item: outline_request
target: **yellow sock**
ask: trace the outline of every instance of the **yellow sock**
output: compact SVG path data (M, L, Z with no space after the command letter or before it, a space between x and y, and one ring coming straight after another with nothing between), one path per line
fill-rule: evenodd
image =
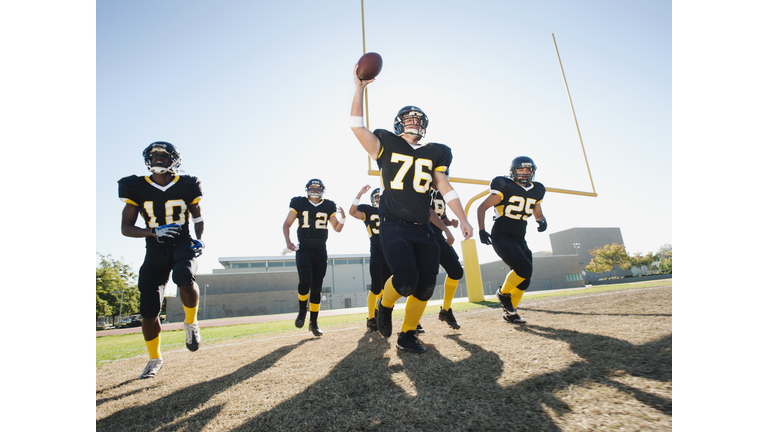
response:
M197 314L199 302L198 304L191 308L184 306L183 307L185 314L185 319L184 323L187 324L191 324L197 321Z
M450 278L446 276L444 287L444 300L442 309L447 311L451 308L452 300L456 292L459 281Z
M401 328L401 332L405 332L416 329L427 305L427 301L423 301L419 300L413 296L409 296L406 303L404 320Z
M368 319L370 319L374 318L375 308L376 310L376 304L378 300L379 296L374 294L372 293L374 292L369 291L367 299L368 313Z
M398 300L402 297L395 289L392 283L392 277L390 277L385 284L382 294L381 300L382 306L389 308L393 308L397 300Z
M309 311L312 312L319 312L320 306L319 302L318 304L312 303L310 301L309 307Z
M511 300L513 307L517 308L517 307L523 296L525 291L519 289L515 287L510 294L511 294Z
M308 300L309 296L309 294L303 295L299 294L298 296L299 302L306 302Z
M149 355L150 359L161 358L160 347L160 343L161 339L159 334L156 338L150 341L145 341Z
M526 279L519 276L513 271L508 273L503 286L501 290L502 293L507 294L511 293L513 289L517 287L517 286Z

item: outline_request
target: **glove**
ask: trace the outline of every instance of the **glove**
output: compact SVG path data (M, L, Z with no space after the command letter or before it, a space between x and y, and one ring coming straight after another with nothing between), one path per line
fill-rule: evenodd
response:
M158 242L162 243L161 238L167 237L171 239L175 238L176 236L180 235L181 231L181 226L177 224L168 224L156 228L152 228L151 232L157 236Z
M479 233L481 242L487 245L491 245L492 241L490 235L484 230L480 230Z
M191 248L196 258L200 256L202 254L203 250L205 247L204 243L200 240L197 240L193 239Z
M547 224L546 220L537 220L538 225L539 225L537 229L538 232L542 232L546 230L547 228Z

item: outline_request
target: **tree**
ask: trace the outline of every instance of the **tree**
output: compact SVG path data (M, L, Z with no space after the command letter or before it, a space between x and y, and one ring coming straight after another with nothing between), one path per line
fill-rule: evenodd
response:
M631 262L632 266L642 269L643 265L650 272L653 264L657 261L657 257L654 253L650 252L644 255L638 252L634 254L631 258Z
M606 245L602 248L597 248L588 252L595 257L591 261L587 266L586 269L596 273L601 273L607 271L614 270L614 277L615 275L615 267L618 266L621 268L626 270L632 267L631 259L627 253L624 245L614 243L610 245Z
M114 259L109 255L105 256L98 253L102 260L96 270L96 313L97 317L117 316L120 312L122 291L122 315L128 315L139 312L139 292L136 282L137 276L132 270L130 266L118 260Z

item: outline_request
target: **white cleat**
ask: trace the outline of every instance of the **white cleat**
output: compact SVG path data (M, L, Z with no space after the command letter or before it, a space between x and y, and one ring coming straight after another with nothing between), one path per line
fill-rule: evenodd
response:
M197 322L190 324L182 324L186 334L186 346L190 351L194 351L198 350L201 340L200 335L199 324Z
M145 368L139 379L154 378L159 370L160 370L163 364L163 358L156 358L154 359L150 359Z

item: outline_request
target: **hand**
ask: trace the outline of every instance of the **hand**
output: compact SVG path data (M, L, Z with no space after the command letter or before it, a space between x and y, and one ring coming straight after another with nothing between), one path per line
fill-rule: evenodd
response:
M547 228L547 224L546 220L537 220L538 225L539 225L537 229L538 232L542 232L546 230Z
M167 237L172 239L176 237L181 234L181 226L177 224L167 224L156 228L152 228L151 232L154 236L158 238L158 241L162 242L159 238Z
M286 243L286 248L292 251L297 251L298 249L298 247L293 243L289 241L289 242Z
M459 226L459 221L456 219L452 219L447 225L451 226L455 228Z
M469 239L473 236L474 230L472 226L466 221L464 222L460 223L460 229L462 233L465 240Z
M362 196L364 194L369 190L371 189L371 186L369 185L365 185L360 191L357 196L357 199L360 199Z
M356 63L354 67L353 75L354 77L355 85L360 88L363 89L369 84L374 81L375 81L375 78L370 80L361 80L359 79L357 74L358 64Z
M446 235L446 242L451 246L453 245L455 241L455 238L450 231L444 231L444 232Z
M190 247L193 251L196 258L200 256L202 254L203 250L205 247L204 243L200 240L194 240L193 238L192 242L192 246Z
M346 217L343 208L341 206L337 206L337 212L340 213L342 219ZM338 216L337 219L339 219Z
M489 245L493 244L490 236L487 231L483 230L480 230L479 235L480 235L480 239L483 244Z

